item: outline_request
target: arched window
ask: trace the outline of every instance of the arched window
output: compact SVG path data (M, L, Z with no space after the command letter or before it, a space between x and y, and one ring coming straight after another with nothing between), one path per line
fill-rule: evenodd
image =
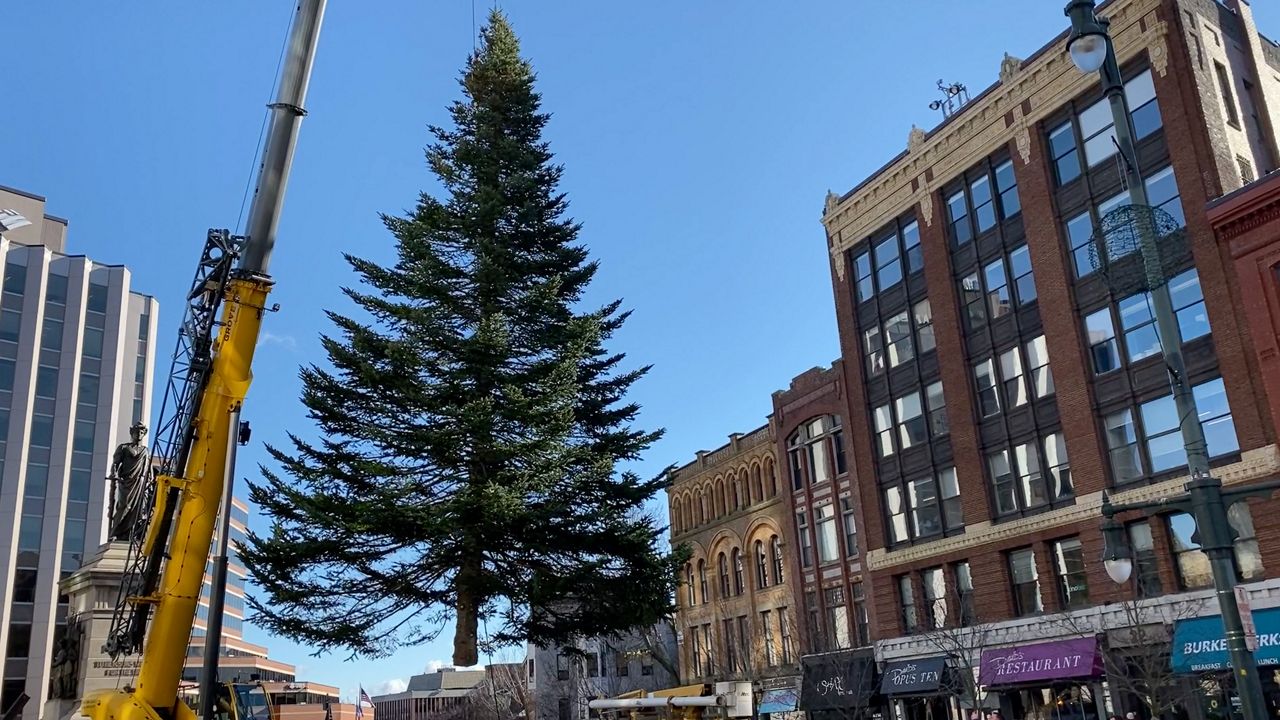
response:
M817 485L830 481L833 477L844 475L847 469L840 416L829 415L815 418L801 425L788 440L789 465L791 469L793 489L798 490L803 489L806 479L809 484Z
M705 497L700 490L696 498L696 514L697 524L701 525L706 521L705 508Z
M738 483L735 479L732 483L732 497L733 511L739 510L742 506Z
M725 598L730 597L730 583L728 566L725 553L721 552L718 557L719 580L720 594L721 598Z
M753 491L753 498L756 503L765 500L763 479L761 466L757 464L752 469Z
M770 498L775 497L778 491L774 463L772 457L767 457L765 461L764 468L765 482L767 490L767 496Z
M698 560L698 583L699 593L702 598L704 603L708 602L709 598L708 591L708 583L706 565L704 560Z
M714 490L714 499L713 517L718 517L726 513L724 509L725 505L725 496L723 479L716 483Z
M756 581L758 589L763 589L769 586L768 565L768 559L763 541L757 540L754 545L756 560Z
M686 564L686 573L687 595L688 605L692 607L697 604L695 589L695 579L692 564Z
M733 586L735 595L741 595L744 591L745 587L744 578L744 565L740 550L735 547L732 552L733 576Z
M780 539L777 535L773 535L770 542L771 546L774 581L775 585L784 583L784 572L782 556L782 549Z

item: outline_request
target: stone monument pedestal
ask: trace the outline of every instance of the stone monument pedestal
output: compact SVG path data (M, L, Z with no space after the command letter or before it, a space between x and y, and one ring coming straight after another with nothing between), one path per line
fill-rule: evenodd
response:
M51 698L45 704L40 717L44 720L79 720L83 698L103 690L113 690L135 683L141 661L137 656L114 661L103 651L109 633L128 554L128 542L111 542L104 545L75 572L60 583L60 591L68 597L68 649L55 648L55 664L51 681Z

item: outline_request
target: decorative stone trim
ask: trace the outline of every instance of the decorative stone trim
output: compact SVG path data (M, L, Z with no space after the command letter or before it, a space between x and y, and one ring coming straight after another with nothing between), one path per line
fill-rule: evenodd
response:
M927 634L890 638L877 641L875 650L877 659L882 661L943 655L942 646L953 646L967 636L983 647L973 648L975 662L982 648L992 649L1009 645L1080 637L1085 634L1119 628L1130 623L1130 617L1125 615L1135 607L1113 604L1090 607L1068 613L1051 613L974 626L938 631L949 635L945 639ZM1218 608L1213 589L1164 595L1139 602L1136 607L1141 616L1166 622L1218 614ZM1249 585L1250 603L1255 610L1280 605L1280 579L1272 579Z
M867 552L866 563L868 570L882 570L934 557L1013 539L1042 530L1100 518L1102 492L1077 497L1073 505L1029 517L995 523L987 521L967 526L962 535L894 550L879 548ZM1243 452L1240 461L1214 470L1214 474L1227 486L1238 485L1280 473L1280 448L1275 444ZM1181 476L1155 484L1113 493L1112 500L1116 504L1154 500L1181 492L1190 476Z

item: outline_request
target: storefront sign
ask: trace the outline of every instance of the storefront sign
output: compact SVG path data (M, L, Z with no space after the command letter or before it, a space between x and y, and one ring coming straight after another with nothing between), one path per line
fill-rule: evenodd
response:
M1175 627L1171 657L1172 669L1177 673L1192 673L1230 668L1229 656L1223 623L1220 615L1178 621ZM1254 654L1258 666L1271 666L1280 665L1280 608L1257 610L1252 613L1257 635L1257 649Z
M890 662L884 667L881 683L881 692L886 695L920 695L936 693L939 689L945 669L945 657L934 657L916 660Z
M807 711L837 710L864 707L869 704L876 691L876 669L874 655L868 650L855 651L806 656L802 658L802 687L799 709Z
M1096 638L1084 638L994 650L984 650L981 659L981 685L998 686L1045 680L1093 677L1102 675L1102 659Z

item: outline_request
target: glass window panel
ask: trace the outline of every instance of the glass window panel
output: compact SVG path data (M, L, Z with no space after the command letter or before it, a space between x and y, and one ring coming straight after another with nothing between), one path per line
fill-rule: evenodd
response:
M960 191L951 196L947 201L953 240L956 245L964 245L972 239L972 230L968 220L965 196L964 192Z
M1125 83L1125 94L1128 105L1132 108L1137 108L1156 98L1156 94L1151 71L1147 70Z
M1140 478L1142 473L1137 446L1136 428L1133 421L1132 412L1127 409L1107 416L1104 420L1104 425L1109 451L1111 467L1117 483L1131 482Z
M878 439L880 456L887 457L894 454L893 433L893 425L890 405L884 405L875 409L873 416Z
M943 386L940 381L931 384L926 389L926 398L929 414L929 428L932 435L936 437L949 433L949 424L947 416Z
M971 199L978 231L980 233L992 228L996 221L995 207L992 201L991 187L989 178L985 174L971 183L970 188Z
M898 419L901 448L905 449L927 442L928 436L926 421L923 415L920 392L914 392L895 400L895 409Z
M1002 379L1004 384L1004 399L1009 407L1018 407L1027 403L1029 399L1023 372L1021 356L1016 347L1003 353L999 356Z
M1135 139L1141 139L1162 128L1162 119L1157 102L1152 101L1131 111L1131 117L1135 133Z
M901 488L897 487L885 488L885 507L889 515L890 525L890 535L893 542L903 542L909 539L906 509Z
M954 468L946 468L939 473L939 492L942 499L944 521L948 529L957 529L964 526L963 510L957 476Z
M1111 313L1109 308L1104 308L1085 317L1085 324L1086 334L1091 350L1095 374L1101 374L1120 368L1120 362L1115 341L1114 327Z
M87 307L89 311L100 313L105 313L107 306L107 286L91 282L88 290Z
M1202 423L1210 457L1217 457L1238 452L1239 446L1222 380L1219 378L1193 387L1193 393L1197 406L1197 411Z
M857 281L857 293L859 302L866 301L875 295L873 275L872 272L870 254L865 252L856 256L854 260L854 264Z
M1054 386L1049 361L1045 335L1040 335L1026 344L1027 362L1030 371L1032 391L1037 398L1046 397L1054 392Z
M913 314L915 322L917 338L916 343L918 352L922 354L935 349L935 338L932 323L931 303L926 299L915 304L913 308Z
M1054 542L1055 563L1059 581L1059 589L1063 607L1069 609L1086 606L1088 602L1088 586L1082 547L1078 537Z
M1060 499L1072 496L1074 492L1064 435L1060 433L1054 433L1047 436L1044 441L1044 459L1050 485L1049 490L1053 498Z
M1000 514L1015 512L1018 508L1015 493L1014 477L1010 463L1008 451L1003 450L988 456L988 464L995 491L997 510Z
M986 321L985 298L978 274L974 273L964 278L960 284L961 298L965 306L965 318L969 331L982 327Z
M920 243L920 236L918 223L913 221L903 227L902 234L903 246L905 250L908 274L920 271L923 267L923 255Z
M884 330L888 346L888 361L889 367L896 367L914 358L914 351L911 332L910 315L906 310L886 321Z
M989 359L974 366L976 386L979 397L979 407L983 417L988 417L998 414L1000 410L1000 405L993 361Z
M910 504L912 511L913 525L917 537L927 537L942 533L941 516L938 504L937 490L932 478L909 482Z
M1014 446L1014 457L1017 467L1024 507L1037 507L1048 502L1046 485L1041 471L1038 451L1034 442Z
M902 280L902 270L899 255L899 246L897 236L893 235L881 241L874 249L877 268L876 272L878 288L881 292L892 287Z
M1011 311L1011 305L1007 278L1003 261L999 259L986 265L984 269L984 278L988 300L990 317L994 318L1002 316Z

